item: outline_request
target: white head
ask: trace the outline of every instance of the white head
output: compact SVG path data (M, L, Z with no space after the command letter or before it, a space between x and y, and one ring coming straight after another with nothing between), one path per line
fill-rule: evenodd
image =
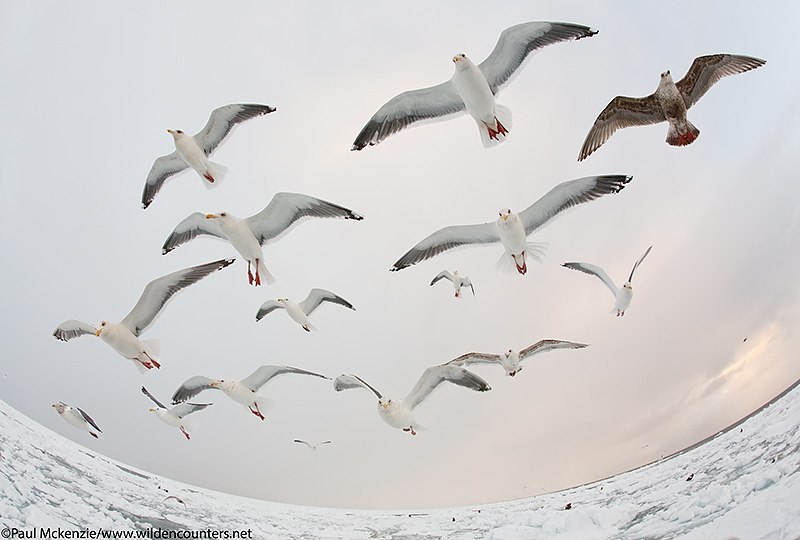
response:
M56 404L52 404L52 407L56 408L56 409L59 414L63 414L66 410L68 406L62 402L60 402Z
M508 221L508 220L512 215L511 210L507 208L506 208L499 211L499 220Z
M178 140L184 137L185 137L185 133L183 131L179 130L174 130L168 129L167 132L168 132L172 135L174 140Z
M217 380L210 383L210 386L217 387L225 392L232 391L235 384L235 380L228 380L222 379L224 380Z
M108 328L109 327L109 323L107 321L103 320L96 325L95 326L96 330L95 335L100 338L102 332Z
M456 70L461 71L469 68L475 66L468 57L467 59L466 54L460 53L456 55L452 58L455 65Z
M624 283L622 287L625 289L632 291L632 285L630 281L629 281L625 283Z
M206 214L206 219L216 219L222 221L226 221L229 216L229 214L228 213L224 211L216 214Z

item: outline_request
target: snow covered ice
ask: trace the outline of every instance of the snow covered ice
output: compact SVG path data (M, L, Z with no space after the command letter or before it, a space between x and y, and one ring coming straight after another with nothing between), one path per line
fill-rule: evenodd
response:
M431 538L505 540L532 539L637 539L644 538L797 540L800 536L800 387L795 387L743 422L687 450L632 471L572 489L519 500L466 507L392 511L330 509L298 506L239 497L187 485L137 470L94 453L46 429L0 401L0 527L30 533L41 528L69 530L146 531L252 531L251 539L375 538L416 539Z

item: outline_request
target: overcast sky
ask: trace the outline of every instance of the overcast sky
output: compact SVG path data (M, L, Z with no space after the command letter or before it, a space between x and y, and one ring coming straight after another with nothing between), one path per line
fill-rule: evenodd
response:
M3 353L0 397L24 414L91 449L156 474L228 492L292 503L342 507L423 508L513 499L580 484L641 465L696 442L752 411L800 377L799 340L800 185L795 164L800 151L797 7L787 2L769 10L751 2L672 2L670 12L645 2L506 2L489 10L484 2L378 4L353 0L320 5L295 2L139 2L135 7L96 2L17 2L0 6L1 152L5 191L1 238L4 254L2 298ZM50 334L65 319L120 321L150 281L171 271L237 254L229 244L202 237L163 257L159 248L178 222L195 211L249 216L263 209L276 191L305 192L363 213L365 221L317 220L304 223L264 251L275 285L248 286L243 260L182 292L143 337L162 339L162 370L144 375L94 336L61 343ZM428 430L412 436L384 425L368 392L334 393L330 381L285 375L260 392L276 401L263 422L217 391L194 399L215 404L196 415L202 427L191 442L152 415L142 384L163 401L190 375L241 379L263 364L288 364L326 374L356 373L389 397L405 397L424 369L471 351L499 353L547 338L589 343L588 349L539 355L514 379L492 365L473 368L494 387L483 395L455 387L442 387L416 411ZM549 46L538 53L497 99L513 111L515 123L506 143L486 151L469 116L409 129L359 153L348 148L378 107L402 91L438 84L452 77L452 55L463 52L479 63L490 53L503 29L533 19L581 23L600 30L593 38ZM499 245L449 252L399 272L387 271L397 258L431 232L447 225L492 222L501 208L522 210L560 182L591 174L633 174L625 190L567 212L528 239L549 243L547 258L523 276L498 272ZM702 135L687 148L666 145L666 124L621 130L584 162L575 159L596 116L615 95L644 96L653 92L664 69L680 79L697 56L725 52L767 59L757 71L722 79L688 114ZM192 170L169 181L146 212L139 207L143 185L154 159L175 150L167 129L199 132L212 109L230 103L265 103L278 111L242 125L212 157L231 169L223 185L207 191ZM254 322L263 301L286 296L300 300L315 286L332 290L356 305L356 312L325 304L311 319L320 332L306 333L282 312ZM654 249L636 273L633 305L622 319L608 314L614 300L598 279L559 267L565 261L600 264L620 285L648 245ZM64 423L49 405L61 401L84 408L106 434L98 441ZM471 276L477 296L455 299L448 284L427 285L444 268ZM291 440L334 441L313 453Z

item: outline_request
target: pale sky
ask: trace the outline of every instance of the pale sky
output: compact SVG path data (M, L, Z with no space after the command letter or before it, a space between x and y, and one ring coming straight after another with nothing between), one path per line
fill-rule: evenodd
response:
M769 10L750 2L675 2L670 13L643 2L507 2L488 10L484 2L378 4L358 1L326 5L254 2L140 2L135 8L101 3L18 2L0 6L1 150L7 202L3 214L3 352L0 398L43 425L98 452L149 472L218 490L282 502L353 508L424 508L514 499L584 483L635 467L697 442L747 414L800 378L798 357L800 222L796 157L800 152L797 14L791 2ZM238 254L229 244L201 237L163 257L159 248L178 222L195 211L249 216L261 210L277 191L305 192L363 213L365 221L317 220L304 223L263 251L276 285L251 288L243 260L185 290L142 337L162 339L162 370L144 375L94 336L59 343L50 334L65 319L120 321L150 280L179 269ZM285 375L261 390L276 403L263 422L217 391L194 398L215 405L197 414L202 429L190 441L152 415L142 384L163 401L191 375L241 379L261 364L287 364L326 374L356 373L388 396L404 397L427 367L472 351L499 353L547 338L589 343L588 349L539 355L514 379L493 365L473 368L494 388L484 395L453 387L440 388L416 412L426 431L412 437L381 422L373 395L357 391L335 393L329 381ZM359 153L348 150L359 131L381 105L400 92L449 80L456 52L482 62L506 27L533 20L566 21L599 29L595 37L543 48L497 98L515 114L508 141L486 151L469 116L409 129ZM574 208L528 239L550 244L547 257L522 276L495 271L500 245L452 251L399 272L388 272L395 260L428 234L447 225L491 222L502 207L521 211L561 181L597 174L631 174L635 178L621 193ZM666 145L666 124L621 130L583 163L575 159L593 120L615 95L644 96L654 92L662 70L682 78L696 56L726 52L764 58L764 68L720 80L688 113L702 135L685 149ZM154 159L175 150L167 128L197 133L214 108L231 103L265 103L278 111L242 125L211 158L231 169L223 185L207 191L192 170L168 182L147 211L140 209L141 190ZM308 334L281 312L255 323L255 313L263 301L286 296L300 300L314 287L330 289L355 304L355 312L326 304L311 319L319 331ZM654 249L635 274L633 305L622 319L608 314L614 299L597 279L559 267L565 261L600 264L620 284L649 245ZM97 441L61 420L50 405L60 400L82 408L98 422L105 436ZM477 294L456 300L447 284L427 285L443 268L470 275ZM312 453L292 439L334 441Z

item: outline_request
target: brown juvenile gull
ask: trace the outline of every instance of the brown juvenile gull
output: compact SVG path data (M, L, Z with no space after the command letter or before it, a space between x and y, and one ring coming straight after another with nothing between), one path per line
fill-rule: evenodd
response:
M228 169L222 165L209 161L208 157L215 151L237 125L252 118L274 112L276 109L267 105L255 104L232 104L215 109L204 128L192 137L180 130L166 130L172 135L176 149L173 153L158 158L154 163L148 175L142 196L142 206L145 210L152 202L164 183L172 176L191 167L199 174L207 188L216 187L226 176Z
M452 59L455 65L455 72L449 81L435 86L401 93L382 106L373 116L358 135L350 150L361 150L367 146L377 144L393 134L415 123L449 118L469 113L476 121L484 147L491 147L504 141L511 126L511 111L506 107L496 104L495 97L500 90L509 83L532 52L550 44L593 36L598 31L588 27L569 23L549 22L528 22L511 27L503 31L492 53L477 66L464 54L457 54Z
M518 352L511 349L501 355L496 354L473 352L467 353L447 362L447 365L467 366L484 364L497 365L501 365L509 376L513 376L522 371L522 367L521 362L537 354L559 349L578 349L588 347L587 344L558 340L546 339L548 340L541 340L534 344Z
M384 397L373 387L357 376L342 374L334 380L334 390L341 391L356 388L364 388L374 393L378 400L378 412L381 419L392 427L397 428L415 435L416 431L426 429L415 421L412 410L419 405L443 382L449 382L475 391L484 392L491 389L488 383L478 376L461 367L447 364L429 367L425 370L417 383L405 398L398 400Z
M207 276L233 263L235 259L224 259L177 271L151 281L145 288L137 303L128 315L118 323L109 322L104 320L95 325L72 319L64 322L56 328L52 336L64 342L84 335L94 335L99 337L125 358L132 360L142 374L153 368L160 368L159 360L161 351L161 345L158 339L141 340L139 336L152 325L177 293Z
M600 114L587 135L579 154L578 161L582 161L609 139L616 130L627 127L648 125L667 121L669 125L666 143L675 146L684 146L690 144L696 139L700 132L687 118L687 110L693 105L722 77L745 72L759 67L765 64L764 60L747 56L724 54L696 57L685 77L675 84L669 70L662 73L658 87L654 93L644 98L634 98L622 96L615 97Z
M438 230L421 241L397 260L390 270L397 271L437 255L447 250L462 246L501 243L505 250L496 266L502 269L513 263L520 274L525 274L527 270L526 259L530 257L540 261L543 254L543 244L528 242L526 237L541 227L561 212L573 206L593 200L610 193L618 193L632 180L632 176L620 175L605 175L588 177L567 181L557 185L536 202L518 214L507 208L500 211L497 221L482 224L450 226Z
M229 241L240 255L247 261L249 282L255 286L261 285L262 276L269 285L276 281L264 264L262 246L281 237L297 224L309 218L341 218L361 221L364 217L344 207L311 196L294 193L277 193L263 210L252 216L242 219L225 212L214 214L193 213L178 224L162 247L162 254L166 254L181 245L201 235L206 235ZM254 275L251 268L255 269Z

